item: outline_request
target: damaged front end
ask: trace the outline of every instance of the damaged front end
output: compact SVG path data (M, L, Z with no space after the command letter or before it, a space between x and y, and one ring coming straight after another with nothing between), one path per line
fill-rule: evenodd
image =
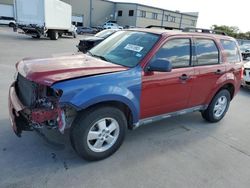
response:
M60 90L55 90L48 86L43 85L35 83L27 79L20 74L18 74L17 79L11 86L9 92L9 108L12 126L13 126L13 129L17 136L21 136L22 131L30 131L39 128L47 127L53 129L59 129L62 134L68 125L70 125L74 115L74 111L72 108L64 106L60 106L59 101L61 96L63 92ZM66 117L69 116L69 118Z

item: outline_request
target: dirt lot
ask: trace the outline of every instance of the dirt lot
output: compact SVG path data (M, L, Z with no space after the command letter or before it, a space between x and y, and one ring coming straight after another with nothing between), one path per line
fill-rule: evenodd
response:
M87 187L128 188L147 187L164 188L169 187L173 188L188 187L192 188L231 187L249 188L250 181L250 90L242 89L234 100L226 117L220 123L212 124L204 122L199 113L195 113L169 119L142 127L134 131L129 131L122 147L112 156L105 160L97 162L87 162L78 157L69 144L68 134L61 135L53 131L45 131L46 136L32 132L25 132L21 138L17 138L11 130L8 115L7 102L8 88L12 81L15 70L15 63L24 57L36 56L46 56L57 53L76 52L76 46L80 37L76 39L66 38L55 41L44 39L37 40L26 36L14 33L8 28L0 27L0 105L1 109L0 116L0 187L7 187L12 188L19 187L23 188L36 187Z

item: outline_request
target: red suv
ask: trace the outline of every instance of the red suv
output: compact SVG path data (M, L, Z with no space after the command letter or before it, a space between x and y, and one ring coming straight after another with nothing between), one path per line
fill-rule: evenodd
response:
M22 131L47 127L53 129L57 129L62 133L69 128L72 146L81 157L90 160L98 160L109 156L119 148L124 138L127 128L135 128L141 125L174 116L196 111L200 111L204 119L210 122L216 122L221 120L227 112L230 102L239 90L243 74L242 59L237 42L231 37L215 34L214 31L200 30L204 33L171 31L156 29L133 29L119 31L112 35L85 54L39 59L24 59L17 64L17 78L10 88L9 101L9 106L12 125L16 134L20 136Z

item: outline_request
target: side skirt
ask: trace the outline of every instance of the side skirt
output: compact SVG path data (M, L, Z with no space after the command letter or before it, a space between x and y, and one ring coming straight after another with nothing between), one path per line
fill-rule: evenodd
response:
M140 121L135 124L134 123L133 129L135 129L143 125L144 125L158 121L168 118L181 115L197 111L202 111L207 109L208 105L201 105L199 106L198 106L182 110L178 111L165 114L160 115L147 118L139 120Z

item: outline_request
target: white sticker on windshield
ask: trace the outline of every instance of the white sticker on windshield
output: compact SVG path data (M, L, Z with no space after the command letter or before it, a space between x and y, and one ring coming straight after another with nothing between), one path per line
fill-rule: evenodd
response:
M143 47L131 44L127 44L124 48L125 49L137 52L141 52L143 49Z

